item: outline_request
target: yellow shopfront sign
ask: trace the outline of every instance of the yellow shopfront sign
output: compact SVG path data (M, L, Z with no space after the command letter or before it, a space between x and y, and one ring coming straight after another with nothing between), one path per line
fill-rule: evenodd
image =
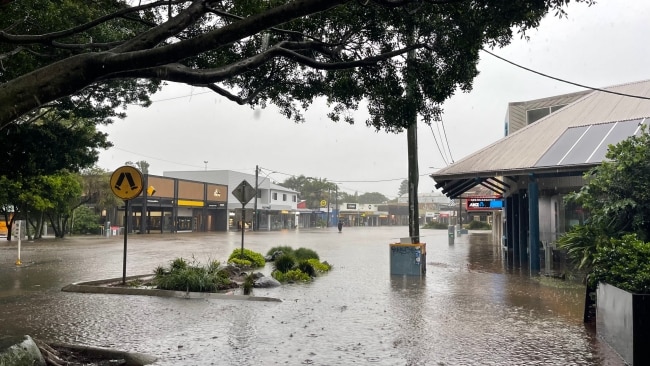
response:
M203 201L183 200L178 200L177 202L178 206L185 206L198 207L202 207L204 206L204 202Z

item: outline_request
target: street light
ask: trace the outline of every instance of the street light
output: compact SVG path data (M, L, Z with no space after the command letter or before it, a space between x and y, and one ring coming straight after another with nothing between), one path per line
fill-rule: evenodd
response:
M208 161L204 161L205 171L207 171L207 165Z

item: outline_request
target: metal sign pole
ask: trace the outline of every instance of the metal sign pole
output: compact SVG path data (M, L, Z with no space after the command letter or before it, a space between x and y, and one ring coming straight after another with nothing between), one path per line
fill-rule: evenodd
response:
M18 231L17 229L18 237L18 254L17 261L14 263L18 266L20 266L22 264L21 259L21 222L20 220L16 221L16 222L18 226Z
M245 179L238 186L233 189L232 194L242 203L241 224L241 228L242 232L241 237L241 258L245 257L244 256L244 242L245 220L245 206L253 197L257 195L256 189L251 186Z
M129 227L129 222L128 218L129 210L129 200L124 200L125 204L125 212L124 217L125 221L124 226L124 242L123 265L123 271L122 284L125 285L126 283L126 272L127 250L127 242Z
M245 203L242 203L242 208L241 227L242 232L241 235L241 251L240 258L244 259L244 242L245 222Z
M122 284L126 285L126 271L127 249L127 244L129 228L129 200L133 199L139 196L143 190L144 180L141 172L136 168L132 166L122 166L113 172L110 179L110 186L113 193L119 198L123 199L125 204L124 223L124 234L123 273Z

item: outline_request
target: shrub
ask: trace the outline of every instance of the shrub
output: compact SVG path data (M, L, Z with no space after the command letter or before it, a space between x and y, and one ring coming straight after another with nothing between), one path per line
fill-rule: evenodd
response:
M191 265L186 262L183 258L177 258L171 262L169 269L166 269L160 266L156 268L153 283L158 289L181 291L204 292L212 292L233 287L228 275L223 271L215 271L213 264L203 267L198 266L195 262Z
M174 259L171 264L171 270L180 270L184 269L188 267L188 264L186 260L181 257Z
M165 268L163 266L159 266L155 268L154 272L155 276L162 276L166 274L167 273Z
M303 272L298 269L294 269L284 273L276 270L272 272L271 276L280 282L284 283L285 282L307 282L311 281L311 277L307 274Z
M306 261L314 268L316 272L326 272L330 270L331 270L331 265L325 261L326 262L320 262L319 260L315 259L310 259Z
M100 234L101 225L97 223L99 223L100 219L100 215L96 214L93 210L87 207L81 206L74 210L73 221L73 234Z
M595 287L598 282L604 282L630 292L641 294L650 294L650 243L647 243L637 238L636 234L629 234L620 239L610 239L609 245L601 245L597 248L594 260L594 267L589 279L590 285Z
M264 267L266 262L264 258L261 254L248 249L244 249L243 254L241 249L235 249L231 254L228 260L228 264L229 263L246 267L259 268Z
M252 273L248 275L245 278L243 285L243 294L245 295L249 295L251 292L253 288L254 282L254 277Z
M433 221L431 221L424 225L423 228L428 229L448 229L448 227L449 225L445 223L441 223Z
M292 269L295 265L295 260L293 256L286 254L284 254L280 256L274 261L274 269L283 273L285 273Z
M287 281L302 282L307 282L311 281L311 277L307 274L298 269L294 269L289 271L284 274Z
M228 263L234 265L238 267L247 268L252 268L253 264L250 260L246 259L241 259L237 257L235 257L229 259Z
M304 260L313 259L319 259L318 255L314 250L302 247L294 251L294 255L296 259L300 261Z
M479 221L473 220L466 226L466 227L471 230L490 230L491 228L491 226L487 223Z
M275 246L277 247L273 247L267 252L267 256L272 256L275 252L280 251L286 254L292 255L294 251L290 246Z
M307 261L306 260L298 263L297 269L311 277L315 277L316 275L316 271L313 265Z
M212 261L206 266L206 270L210 273L213 273L219 271L220 263L221 262L214 260L216 261Z

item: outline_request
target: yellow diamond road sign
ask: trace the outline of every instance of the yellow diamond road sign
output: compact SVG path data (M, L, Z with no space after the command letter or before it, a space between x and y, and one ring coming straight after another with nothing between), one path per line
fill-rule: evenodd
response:
M114 194L119 198L125 200L129 200L139 196L143 189L143 180L142 173L137 168L130 166L122 166L114 171L111 176L110 182L110 186Z

